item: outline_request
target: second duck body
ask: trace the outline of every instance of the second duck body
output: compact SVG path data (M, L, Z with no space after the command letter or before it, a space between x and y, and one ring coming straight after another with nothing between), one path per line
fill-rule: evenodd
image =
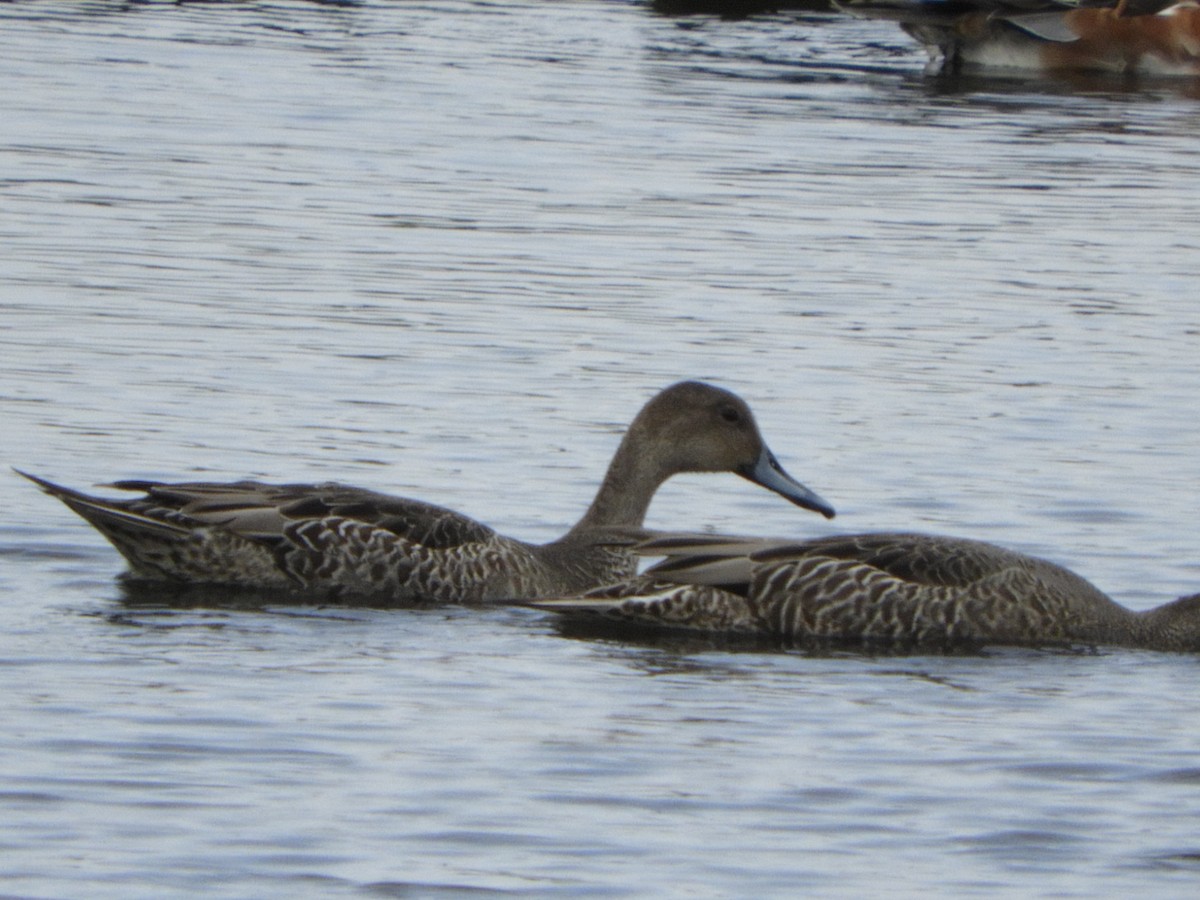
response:
M1186 597L1145 612L1135 612L1116 603L1089 582L1060 565L980 541L920 534L878 533L792 541L667 534L639 545L639 553L666 558L639 577L582 596L533 604L559 613L596 615L637 625L781 639L790 643L826 643L898 646L1065 645L1114 645L1163 650L1200 651L1200 595Z

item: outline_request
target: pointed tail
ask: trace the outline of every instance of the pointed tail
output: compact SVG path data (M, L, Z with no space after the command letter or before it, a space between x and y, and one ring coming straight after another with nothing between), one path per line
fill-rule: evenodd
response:
M35 484L45 493L59 500L111 539L112 528L137 529L163 535L184 535L189 533L190 528L139 512L126 502L109 500L89 495L54 483L14 467L15 472Z

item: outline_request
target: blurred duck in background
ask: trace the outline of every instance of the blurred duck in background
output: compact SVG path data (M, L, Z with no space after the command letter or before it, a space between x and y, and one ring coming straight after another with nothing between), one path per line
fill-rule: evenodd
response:
M846 0L843 9L861 17L892 19L930 51L930 72L953 73L1001 69L1049 72L1102 72L1141 75L1195 76L1200 73L1200 4L1193 0L1120 0L1116 3L1070 2L1066 0Z

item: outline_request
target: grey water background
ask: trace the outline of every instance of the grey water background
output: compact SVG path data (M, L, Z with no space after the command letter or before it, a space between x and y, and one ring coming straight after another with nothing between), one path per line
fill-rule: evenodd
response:
M0 460L78 486L125 477L346 481L450 505L527 540L553 539L584 510L626 422L653 391L685 376L714 380L746 396L783 465L839 507L829 524L731 476L687 476L669 483L651 509L651 526L787 535L904 528L984 538L1066 563L1135 609L1198 590L1200 164L1195 153L1200 107L1189 85L927 79L921 51L890 24L798 12L739 21L663 17L632 1L368 3L2 3L0 8ZM25 897L249 896L1195 896L1200 887L1200 659L1144 652L995 651L971 656L816 655L577 635L529 610L395 610L178 602L172 593L126 596L116 553L70 512L8 472L0 476L0 894Z

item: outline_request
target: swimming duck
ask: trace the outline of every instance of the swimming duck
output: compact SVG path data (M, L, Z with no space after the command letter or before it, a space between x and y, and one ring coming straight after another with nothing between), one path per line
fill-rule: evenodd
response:
M635 547L641 555L666 557L640 576L574 598L537 600L531 605L565 614L595 616L652 627L767 637L788 642L915 646L1048 645L1114 645L1164 650L1200 651L1200 595L1187 597L1145 612L1134 612L1116 603L1089 582L1059 565L983 542L919 534L879 533L790 541L687 535L661 535Z
M144 493L136 499L112 500L91 496L21 472L96 527L128 561L133 579L279 590L331 599L361 597L392 602L478 602L527 599L580 592L634 575L637 557L611 537L620 530L641 526L655 492L666 479L683 472L733 472L806 508L832 518L833 507L784 471L764 442L747 403L726 390L698 382L685 382L666 388L646 404L629 427L587 512L563 538L545 545L533 545L499 535L489 527L456 512L427 503L339 484L168 483L134 480L117 482L110 487Z
M946 73L992 69L1028 70L1044 72L1101 72L1152 75L1200 75L1200 5L1194 0L1102 0L1095 2L1064 0L846 0L842 8L862 17L894 19L930 53L930 71Z

